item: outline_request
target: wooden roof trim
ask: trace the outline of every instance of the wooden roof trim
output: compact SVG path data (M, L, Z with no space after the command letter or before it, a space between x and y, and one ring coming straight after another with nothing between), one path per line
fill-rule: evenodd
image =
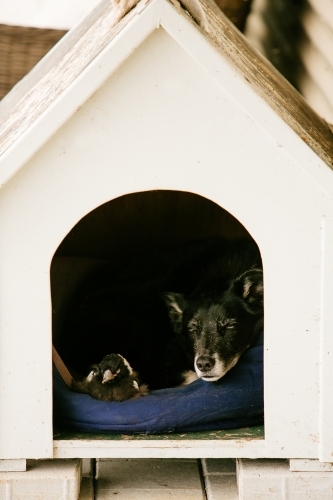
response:
M316 113L299 93L273 66L264 56L257 51L220 11L218 7L210 0L200 0L207 19L207 35L218 50L227 55L255 90L302 139L326 163L333 169L333 126L329 124Z
M35 82L37 70L30 79L35 83L14 105L0 125L0 155L4 153L39 117L76 78L89 64L116 36L141 8L139 6L130 11L118 24L112 27L113 17L113 9L109 0L103 13L89 27L80 25L75 35L76 41L71 47L67 42L70 32L64 37L64 43L60 48L61 58L55 49L53 57L49 54L45 60L44 76Z

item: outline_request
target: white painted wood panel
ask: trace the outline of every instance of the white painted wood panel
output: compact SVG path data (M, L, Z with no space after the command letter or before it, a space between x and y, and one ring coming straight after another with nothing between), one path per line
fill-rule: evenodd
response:
M73 458L77 457L90 458L235 458L242 457L255 459L266 455L264 440L248 440L244 439L230 440L188 440L184 441L180 440L154 440L134 441L128 440L118 441L78 439L79 440L54 440L54 458Z
M322 255L321 267L321 337L319 365L320 367L320 384L319 429L320 433L319 440L319 459L324 462L333 462L333 401L332 397L333 385L333 323L332 311L333 295L333 258L332 254L333 242L333 219L330 217L324 217L322 221L321 232L322 232L321 245L321 257Z
M24 459L14 459L12 460L0 460L0 472L19 472L26 471L26 460Z

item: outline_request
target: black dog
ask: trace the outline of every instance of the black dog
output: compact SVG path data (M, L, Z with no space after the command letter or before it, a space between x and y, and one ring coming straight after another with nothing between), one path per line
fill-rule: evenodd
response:
M243 351L254 342L263 325L263 281L260 252L252 240L238 240L231 242L221 238L213 238L189 243L166 251L161 255L144 259L138 258L123 265L113 264L89 277L85 286L81 288L69 311L62 339L57 347L65 362L80 373L87 373L88 367L102 359L106 352L118 352L125 356L139 373L143 382L148 384L151 389L171 387L184 383L186 372L195 368L197 376L209 381L217 380L236 364Z

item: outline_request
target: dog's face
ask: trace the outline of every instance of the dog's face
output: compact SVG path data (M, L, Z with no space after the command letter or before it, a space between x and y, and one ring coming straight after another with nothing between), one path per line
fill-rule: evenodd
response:
M253 343L262 326L263 312L263 275L261 269L251 269L234 280L230 284L225 290L207 293L201 292L186 300L182 294L166 293L166 300L169 310L169 314L174 330L178 333L184 333L192 346L194 357L194 367L198 377L206 381L215 381L224 376L237 362L242 353Z

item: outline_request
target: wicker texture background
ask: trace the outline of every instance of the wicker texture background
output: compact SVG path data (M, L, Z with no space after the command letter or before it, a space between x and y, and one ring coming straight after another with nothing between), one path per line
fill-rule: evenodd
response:
M30 70L55 44L66 32L65 30L44 29L29 27L12 26L0 24L0 99L21 79L27 74Z

